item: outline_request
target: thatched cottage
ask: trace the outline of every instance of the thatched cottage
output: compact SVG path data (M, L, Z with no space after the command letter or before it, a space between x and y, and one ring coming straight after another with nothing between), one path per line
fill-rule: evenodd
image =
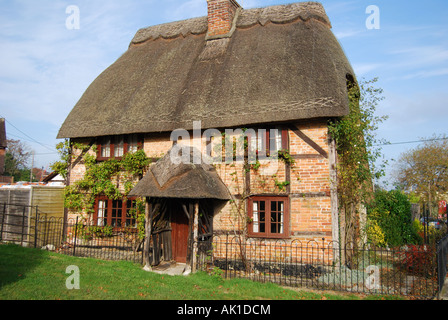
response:
M142 148L147 156L156 160L128 197L144 197L148 199L147 217L153 220L157 214L164 227L162 239L165 259L185 261L192 257L195 241L230 231L248 237L270 239L339 240L338 206L335 182L337 157L334 142L328 134L328 121L349 114L347 83L355 81L354 73L340 45L331 30L331 24L322 5L315 2L297 3L245 10L234 0L208 0L208 16L154 26L139 30L131 42L128 50L93 82L70 113L60 129L58 137L97 145L97 161L103 161ZM247 153L231 162L206 163L201 160L192 164L184 163L174 164L170 156L175 146L188 145L188 160L195 151L217 158L215 145L238 132L243 132L258 155L266 155L249 164ZM112 207L118 205L101 196L97 201L95 219L111 222ZM69 185L83 176L83 161L70 164ZM155 234L153 225L146 230L150 234ZM119 203L125 213L126 200Z

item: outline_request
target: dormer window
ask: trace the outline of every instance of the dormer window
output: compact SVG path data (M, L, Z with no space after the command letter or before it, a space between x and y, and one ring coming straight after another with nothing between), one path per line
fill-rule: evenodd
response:
M100 161L111 159L111 158L120 159L127 153L132 153L137 151L143 147L143 136L136 134L126 135L110 136L102 137L98 138L97 143L97 160Z

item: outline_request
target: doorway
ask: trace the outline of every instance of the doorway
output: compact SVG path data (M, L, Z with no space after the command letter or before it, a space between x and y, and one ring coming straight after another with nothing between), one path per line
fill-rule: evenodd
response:
M189 221L186 215L182 209L179 204L179 206L172 206L176 209L171 212L171 225L172 233L171 231L172 249L172 259L178 262L182 263L186 263L187 257L188 245Z

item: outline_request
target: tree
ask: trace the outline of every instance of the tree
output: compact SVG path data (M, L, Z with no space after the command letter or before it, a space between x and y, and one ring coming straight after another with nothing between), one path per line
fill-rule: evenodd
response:
M439 198L448 191L448 136L444 135L438 136L434 135L432 139L427 139L423 144L406 152L402 153L397 163L397 168L396 179L399 186L405 190L412 191L421 195L430 205L441 199ZM432 206L430 206L431 210L430 214L432 215Z
M13 176L15 181L30 181L30 171L28 165L32 152L27 144L19 140L7 140L7 151L5 159L5 176Z

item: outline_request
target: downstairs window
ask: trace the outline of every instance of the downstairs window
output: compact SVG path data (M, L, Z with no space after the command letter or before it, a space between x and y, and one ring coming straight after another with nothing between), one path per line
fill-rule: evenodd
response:
M135 208L135 199L127 199L115 200L109 199L105 197L97 197L95 205L94 221L97 226L111 226L115 228L123 228L121 227L136 228L137 226L137 222L135 216L131 213Z
M289 225L289 201L288 197L258 196L249 199L248 206L248 212L250 220L248 227L248 235L254 237L277 238L285 238L289 237L288 233Z

